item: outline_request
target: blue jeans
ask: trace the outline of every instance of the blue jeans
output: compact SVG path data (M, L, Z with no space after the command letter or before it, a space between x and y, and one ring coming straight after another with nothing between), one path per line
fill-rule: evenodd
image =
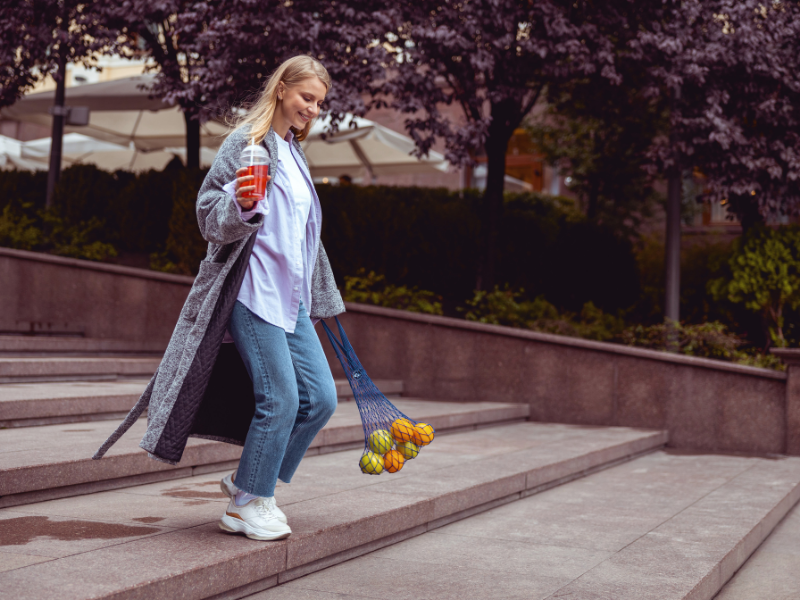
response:
M310 444L335 411L337 400L335 383L321 345L305 308L301 301L295 332L290 334L258 317L243 304L237 300L228 327L252 381L255 399L255 413L249 428L234 483L241 490L258 496L273 497L278 477L288 484Z

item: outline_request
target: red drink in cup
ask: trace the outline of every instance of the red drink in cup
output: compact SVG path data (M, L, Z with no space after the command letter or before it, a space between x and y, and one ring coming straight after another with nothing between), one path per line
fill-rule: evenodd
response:
M243 150L240 157L240 166L247 168L247 175L254 176L253 180L244 183L242 187L255 186L255 189L241 195L242 199L250 199L259 201L265 198L269 166L268 168L269 157L265 148L255 143L255 139L252 139L250 145Z
M247 165L247 175L254 176L255 179L245 184L248 186L254 185L256 189L241 196L246 199L262 200L265 197L267 181L268 171L269 168L267 164L261 165Z

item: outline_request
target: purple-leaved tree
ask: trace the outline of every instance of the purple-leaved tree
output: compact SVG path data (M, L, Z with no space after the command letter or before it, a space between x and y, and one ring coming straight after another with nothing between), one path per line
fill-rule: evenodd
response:
M54 189L60 175L62 139L66 114L64 107L66 66L69 61L95 67L97 53L107 44L108 32L99 22L93 4L74 0L0 0L0 107L13 104L25 93L48 76L52 76L56 83L52 128L52 139L46 205L51 206Z
M525 2L514 0L477 0L461 2L442 2L438 0L398 0L380 11L375 37L383 43L392 57L386 77L372 86L376 106L388 106L407 114L406 128L415 141L420 154L426 153L438 138L444 141L447 158L454 164L472 164L477 155L485 152L488 168L486 188L483 198L479 259L476 289L491 289L495 283L494 267L499 219L502 213L506 150L512 134L539 99L548 83L597 72L610 79L616 79L611 42L598 34L593 23L572 18L573 3L548 0ZM460 108L461 122L454 122L440 110L444 104Z
M758 0L672 0L664 4L659 20L649 24L632 44L633 57L648 74L643 93L652 97L666 96L670 98L670 123L672 142L667 135L656 138L648 153L650 170L662 173L669 171L678 156L683 167L697 167L704 175L709 198L729 200L733 211L745 221L753 216L747 205L755 205L764 213L796 213L800 207L800 5L796 2L762 2Z
M287 59L298 54L306 54L316 57L326 66L333 80L333 88L326 98L325 110L333 116L333 126L347 112L363 115L368 109L361 97L372 81L383 79L386 56L385 50L374 42L376 21L373 15L383 3L361 0L355 8L337 1L297 0L290 2L262 2L250 0L223 0L218 7L204 16L204 28L195 27L186 47L193 54L206 57L197 68L197 75L188 85L170 90L165 97L181 102L185 99L201 99L205 110L210 115L220 116L251 99L274 69Z
M796 214L800 205L800 75L800 5L795 2L761 2L757 0L669 0L656 9L655 17L641 28L636 39L628 45L626 57L645 73L643 94L656 100L665 98L670 120L668 134L657 137L648 152L648 169L668 176L665 317L679 321L680 255L680 169L697 168L704 174L709 199L727 201L746 229L765 214Z
M206 25L206 19L220 10L221 0L127 0L123 2L104 2L98 7L104 26L119 33L109 51L125 57L147 59L149 69L158 73L151 91L153 96L163 99L169 104L177 103L183 113L186 126L186 144L187 168L200 168L200 124L207 119L204 98L180 92L193 89L192 82L198 79L198 73L205 63L207 56L193 52L189 48L193 39Z
M331 72L336 84L328 99L328 109L337 114L347 111L362 113L366 110L359 93L382 70L376 58L384 54L382 49L369 46L364 34L364 22L369 23L369 4L365 1L358 12L331 1L297 0L293 2L253 0L131 0L121 3L108 3L103 9L105 26L122 32L115 49L122 54L148 57L153 60L159 73L151 93L170 104L178 104L184 113L187 127L187 166L199 167L200 124L210 118L225 117L232 107L245 101L256 93L267 76L285 59L298 54L310 54L321 59Z

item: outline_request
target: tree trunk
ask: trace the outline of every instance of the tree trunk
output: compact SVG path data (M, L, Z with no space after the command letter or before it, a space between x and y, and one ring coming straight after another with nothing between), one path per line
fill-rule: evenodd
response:
M587 196L587 219L592 222L596 222L599 211L599 187L598 182L593 180L589 180L589 190Z
M186 167L190 169L200 169L200 122L198 118L191 116L188 112L183 112L186 126Z
M759 209L758 202L757 200L746 197L738 203L741 208L737 217L739 218L742 228L743 235L747 234L749 230L758 225L764 223L764 218Z
M62 156L64 124L66 119L64 107L65 101L66 57L66 50L61 42L59 46L59 57L58 72L56 76L56 92L52 115L51 144L45 207L50 208L53 204L53 197L55 188L60 178L60 173Z
M480 240L476 289L488 291L492 290L496 283L495 265L499 227L503 209L503 198L507 148L514 129L520 124L519 108L516 103L506 102L492 105L492 121L489 127L488 136L484 146L487 157L487 176L480 214Z

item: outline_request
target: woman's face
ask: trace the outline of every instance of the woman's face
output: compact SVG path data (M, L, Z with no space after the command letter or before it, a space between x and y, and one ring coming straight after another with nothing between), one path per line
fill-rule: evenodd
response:
M310 77L289 88L282 81L279 85L278 94L280 101L277 107L276 113L288 126L292 126L299 130L304 129L307 123L318 116L323 101L327 92L325 84L316 77Z

